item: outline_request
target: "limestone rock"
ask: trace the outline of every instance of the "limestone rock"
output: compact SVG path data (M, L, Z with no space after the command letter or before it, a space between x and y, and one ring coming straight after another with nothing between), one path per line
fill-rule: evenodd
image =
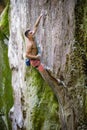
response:
M32 130L59 130L60 126L57 122L58 118L58 111L57 99L59 104L59 119L61 124L61 130L77 130L80 120L84 118L83 110L84 106L84 98L85 100L84 93L84 75L83 64L83 60L81 56L79 59L79 54L83 55L80 49L79 39L75 37L76 32L78 32L78 21L76 18L77 25L75 22L75 17L77 12L79 12L79 7L85 4L85 2L79 6L79 2L75 0L38 0L40 1L32 0L11 0L10 11L10 32L9 49L8 53L10 64L12 71L12 84L14 92L14 108L12 122L13 126L13 130L23 129ZM32 28L38 16L40 15L41 11L47 12L47 16L41 20L36 37L37 43L41 45L43 50L41 61L44 65L50 68L50 72L42 75L46 81L43 80L37 70L32 67L27 68L24 62L25 58L22 56L25 52L25 46L26 40L24 36L24 33L27 28ZM56 96L56 100L48 87L48 83L51 87L53 92ZM62 84L57 84L60 80ZM77 54L76 48L79 52ZM78 43L77 46L75 39Z

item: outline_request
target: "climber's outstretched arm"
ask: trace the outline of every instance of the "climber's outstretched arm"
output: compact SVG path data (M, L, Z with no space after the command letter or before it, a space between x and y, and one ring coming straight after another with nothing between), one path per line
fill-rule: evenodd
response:
M38 26L40 22L41 18L43 15L44 14L41 14L36 21L34 26L33 33L34 35L36 33Z

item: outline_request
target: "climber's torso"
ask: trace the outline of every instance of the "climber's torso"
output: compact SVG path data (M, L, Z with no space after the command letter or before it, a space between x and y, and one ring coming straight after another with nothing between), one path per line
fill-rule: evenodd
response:
M37 48L36 44L34 40L28 40L26 48L26 52L29 54L33 55L37 55Z

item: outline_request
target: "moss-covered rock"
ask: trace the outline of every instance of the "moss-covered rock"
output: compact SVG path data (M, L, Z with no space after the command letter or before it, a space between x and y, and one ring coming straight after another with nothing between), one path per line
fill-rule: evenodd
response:
M31 67L29 68L27 68L26 79L27 85L28 87L26 91L27 91L26 94L27 92L26 97L28 103L29 101L29 105L27 102L27 110L28 110L26 114L27 116L27 123L28 127L27 127L28 129L26 130L46 130L44 129L49 130L56 130L54 129L58 130L59 128L58 121L59 123L58 114L58 103L56 98L52 92L52 91L47 83L43 80L41 76L37 70Z
M77 108L79 111L80 116L78 117L80 117L78 122L80 122L77 124L81 126L77 128L80 130L81 129L87 129L87 122L86 124L87 120L86 121L87 117L87 102L86 104L87 100L87 1L85 0L80 0L78 1L77 2L77 3L75 7L75 22L76 26L75 31L75 42L73 46L72 51L73 53L71 55L71 67L72 69L70 71L72 78L72 83L70 85L72 84L74 86L75 84L75 90L74 88L72 93L71 91L72 96L76 96L74 100L76 101L77 97L79 97L79 102L78 102L81 107L81 109L77 107ZM85 123L85 128L81 128L84 126ZM76 92L77 94L74 93Z

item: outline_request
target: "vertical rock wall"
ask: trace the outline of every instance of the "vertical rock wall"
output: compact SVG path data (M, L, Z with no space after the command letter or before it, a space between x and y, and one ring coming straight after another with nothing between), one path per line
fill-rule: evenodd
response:
M34 130L43 129L41 130L48 129L46 130L54 129L58 129L59 127L58 120L58 106L57 101L55 97L52 93L50 89L47 84L41 77L36 70L31 67L29 68L25 67L25 64L23 54L25 51L25 42L24 31L29 27L33 25L40 13L42 9L37 7L40 5L38 5L39 3L35 1L14 1L12 0L10 8L11 8L10 17L10 31L9 48L8 57L9 55L10 66L12 70L12 83L14 94L14 105L10 111L10 115L12 120L12 124L13 130L21 129L25 128L28 130ZM38 31L38 40L42 40L40 39L40 36ZM30 6L34 6L35 3L36 8ZM31 19L30 17L31 15Z
M23 54L25 51L25 44L26 40L24 36L24 31L28 28L32 28L38 16L40 15L41 11L47 12L47 17L42 19L37 32L36 37L37 43L41 45L43 49L41 61L47 66L51 69L51 74L56 80L57 78L61 80L63 84L68 88L66 89L62 88L65 86L60 86L56 85L56 93L59 98L59 116L61 124L61 129L66 130L76 130L79 123L79 119L83 118L84 96L80 93L83 92L84 94L84 76L82 68L82 59L79 60L79 54L75 52L78 48L75 41L75 8L76 0L40 0L38 1L34 0L10 0L11 4L10 9L11 9L10 16L10 31L9 50L8 57L9 55L10 66L12 70L12 84L14 92L14 105L10 112L12 118L12 122L13 130L23 129L32 130L54 130L59 129L58 116L58 107L57 102L50 90L47 83L43 80L38 72L34 68L30 67L29 68L25 67ZM67 89L67 94L66 92Z

